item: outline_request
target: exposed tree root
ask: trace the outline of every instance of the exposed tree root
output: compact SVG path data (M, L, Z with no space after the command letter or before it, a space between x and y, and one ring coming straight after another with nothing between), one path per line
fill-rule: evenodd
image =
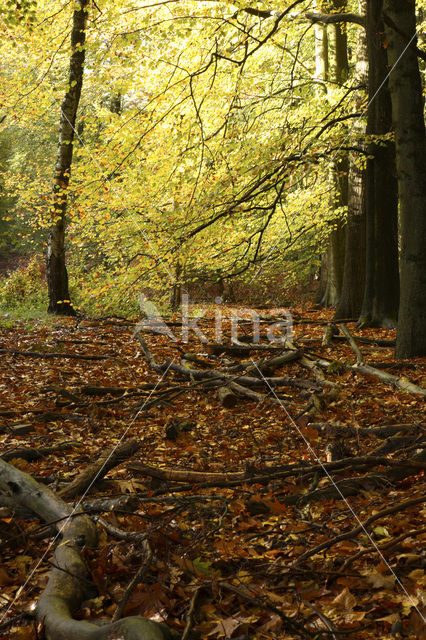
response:
M47 640L171 640L177 637L166 626L138 616L134 616L101 626L85 621L72 619L73 614L87 596L88 586L91 584L81 554L83 547L95 548L97 540L96 526L87 515L79 514L69 519L73 509L47 488L36 482L31 476L16 469L4 461L0 459L0 486L8 491L18 504L31 510L46 522L61 521L57 528L62 538L55 551L52 562L53 567L46 587L39 600L37 607L37 619L44 624Z

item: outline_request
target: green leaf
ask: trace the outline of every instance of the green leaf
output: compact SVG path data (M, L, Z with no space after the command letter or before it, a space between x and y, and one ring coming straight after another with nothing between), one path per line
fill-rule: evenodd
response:
M193 564L198 573L204 574L207 575L212 575L211 562L207 561L202 561L200 557L197 557L193 562Z
M390 537L389 533L386 528L381 526L376 526L378 527L373 528L373 532L374 532L376 536L381 537L386 537L386 538Z

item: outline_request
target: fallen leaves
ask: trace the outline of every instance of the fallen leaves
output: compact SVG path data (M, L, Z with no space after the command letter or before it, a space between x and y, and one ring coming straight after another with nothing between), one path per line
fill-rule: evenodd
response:
M250 637L279 640L297 637L286 629L280 613L303 622L311 632L327 629L326 619L339 629L351 631L351 640L368 640L386 636L394 625L400 624L407 637L419 637L426 582L422 551L425 507L381 518L370 532L344 541L308 559L301 567L291 566L303 553L355 527L353 512L363 521L372 514L420 493L424 479L421 472L392 487L377 488L373 483L349 498L349 504L333 497L301 506L285 504L285 498L303 496L330 483L326 473L300 474L261 483L200 490L195 482L181 492L181 483L130 476L123 465L112 470L90 497L124 495L142 499L132 513L121 509L97 514L120 533L146 532L156 557L142 583L136 586L129 599L126 612L155 618L182 632L195 588L203 588L195 611L194 626L207 638ZM353 456L366 455L377 446L377 436L366 433L367 428L386 424L421 424L424 408L421 400L348 372L341 373L340 363L351 355L345 343L333 344L328 353L338 365L323 375L338 386L338 393L324 403L317 402L315 420L307 416L308 401L300 390L291 389L291 402L282 409L242 399L232 410L224 410L211 391L191 389L144 412L144 402L155 399L154 385L183 386L177 377L166 381L149 370L131 339L132 328L125 324L82 323L76 331L72 321L61 319L55 328L27 330L23 327L3 334L6 348L60 353L58 339L77 354L119 355L102 361L73 359L65 361L24 358L4 353L0 370L0 389L9 388L2 401L1 449L51 446L67 438L83 443L84 447L51 454L30 463L17 458L16 465L59 490L108 449L120 441L124 434L141 442L140 460L153 467L223 473L305 462L327 461L327 447L338 439L328 425L349 429L343 440ZM18 612L38 599L50 571L49 533L13 512L0 515L0 534L4 525L9 543L1 548L3 561L0 571L3 611ZM127 585L142 561L130 542L117 540L104 528L98 552L84 556L98 594L83 605L80 616L112 615ZM176 347L161 336L153 336L150 343L159 361L176 358ZM36 640L33 624L20 624L7 630L7 638ZM343 469L331 473L336 483L363 470ZM321 338L321 325L302 325L309 338ZM225 582L255 599L252 603L222 587ZM300 364L296 362L285 364L285 376L298 376ZM368 351L369 362L385 359L386 349ZM422 361L406 377L421 384ZM89 386L103 389L102 393L90 395L81 392ZM414 533L392 546L394 539L405 531ZM174 426L173 440L165 437L165 426ZM203 332L214 332L208 320L203 320ZM136 396L130 395L147 383L152 386ZM345 571L343 563L363 551ZM31 575L44 551L46 561ZM194 342L189 346L198 355L202 347ZM68 391L70 395L49 390L55 386ZM392 332L378 331L377 335L388 339ZM218 363L203 356L204 366ZM373 545L383 549L381 559ZM22 588L30 574L30 584Z

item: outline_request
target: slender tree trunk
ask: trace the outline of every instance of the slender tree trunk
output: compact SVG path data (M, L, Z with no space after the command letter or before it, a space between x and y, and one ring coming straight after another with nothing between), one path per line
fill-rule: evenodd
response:
M396 325L399 301L398 234L398 199L394 143L390 141L392 134L392 115L391 102L387 77L388 73L386 46L384 39L384 26L382 18L382 8L383 0L370 0L367 4L367 43L369 63L369 98L370 104L368 112L367 136L388 136L388 141L379 144L374 141L369 144L368 152L371 157L367 163L366 202L366 284L362 310L359 325L391 327Z
M326 26L319 23L314 24L315 50L315 78L320 83L317 88L318 93L327 93L326 83L328 76L328 43L327 30ZM328 276L328 257L327 250L321 254L321 260L320 279L318 291L316 297L316 302L321 305L326 295ZM317 3L314 4L315 8L317 8Z
M348 195L348 213L346 229L345 250L345 260L341 295L334 319L345 318L357 318L361 312L364 293L365 279L366 246L365 241L365 181L366 173L358 153L352 152L349 158ZM368 82L368 62L366 36L365 30L361 28L358 32L358 39L356 55L357 59L355 75L355 81L361 87L367 88ZM360 118L355 124L352 137L353 146L364 148L362 140L365 136L366 130L364 119ZM362 107L365 92L359 90L355 97L358 112ZM359 15L366 15L366 0L359 0Z
M173 283L169 298L169 303L172 311L175 311L179 309L182 301L182 268L180 262L178 261L175 266L175 279Z
M71 37L71 54L69 72L69 84L61 106L59 133L59 143L55 171L53 191L53 208L52 225L49 231L47 249L47 276L49 300L48 312L53 314L70 315L75 315L75 311L70 301L65 255L65 237L68 191L72 162L73 146L76 118L82 87L85 56L85 47L86 29L89 0L77 0L75 4Z
M339 303L343 280L345 248L345 221L340 217L332 221L332 229L328 238L327 261L327 282L321 304L326 307L335 306ZM329 80L337 84L343 84L347 79L349 71L347 53L347 41L346 28L340 24L328 25L327 31L328 35L328 64ZM332 176L331 180L334 185L332 196L335 208L346 207L348 202L348 159L347 154L343 152L335 161L332 170ZM342 6L341 0L334 0L333 7L339 10Z
M327 30L326 26L318 23L314 25L315 43L315 61L316 65L315 72L315 78L320 82L325 83L328 77L328 43ZM326 92L326 87L323 83L323 91Z
M386 26L389 63L392 68L390 82L396 145L401 225L401 294L397 336L396 355L400 358L426 355L426 141L421 78L416 54L403 38L390 27ZM400 2L393 0L385 0L384 5L385 14L409 39L416 33L415 0L407 0Z
M320 306L324 298L327 286L328 275L327 274L328 270L327 253L321 253L321 259L319 279L319 285L318 290L316 294L315 301Z

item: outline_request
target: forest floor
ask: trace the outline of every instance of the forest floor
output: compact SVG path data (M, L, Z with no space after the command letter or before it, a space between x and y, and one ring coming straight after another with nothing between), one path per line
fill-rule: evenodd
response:
M88 319L55 318L48 324L5 326L0 331L0 457L58 493L109 450L135 438L137 451L126 460L118 459L107 475L101 470L68 501L78 505L109 497L108 505L92 504L92 518L100 518L98 548L85 551L84 558L96 594L81 603L76 619L111 617L125 595L124 615L139 615L163 622L187 637L190 627L204 638L290 639L295 638L420 638L424 632L425 610L425 429L424 394L397 388L410 382L426 388L426 359L394 360L394 331L348 327L351 334L368 340L357 344L370 371L356 365L356 354L341 330L327 347L321 343L332 311L292 308L294 323L293 347L301 350L278 369L264 363L285 350L231 350L223 354L218 347L207 348L191 332L189 344L145 330L142 342L133 336L135 324L118 318ZM0 485L0 640L43 639L43 625L32 620L35 606L49 578L54 540L51 527L7 501ZM237 386L227 408L218 400L217 389L223 371L253 396L239 394ZM214 342L214 320L211 315L197 323L207 337ZM260 379L259 386L244 386L241 375ZM140 533L153 552L147 559ZM281 383L262 383L263 378L281 377ZM379 379L377 372L392 374L395 378ZM169 327L180 338L179 322ZM229 319L224 319L224 335L229 334ZM140 567L140 582L130 584ZM264 312L262 328L269 323Z

